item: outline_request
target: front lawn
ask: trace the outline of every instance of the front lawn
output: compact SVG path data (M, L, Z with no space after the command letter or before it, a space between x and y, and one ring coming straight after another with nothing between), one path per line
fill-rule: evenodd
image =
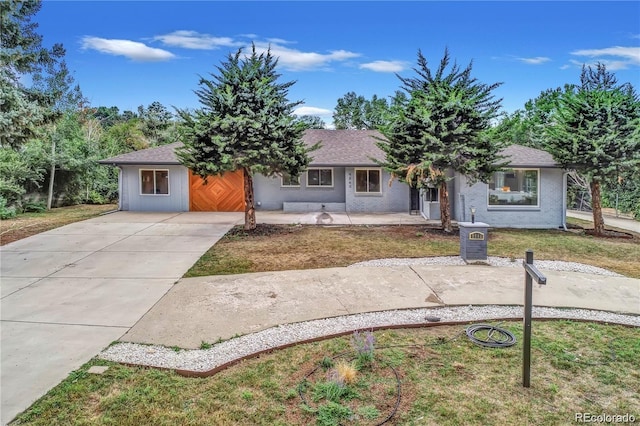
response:
M388 414L398 393L393 377L388 374L388 366L394 367L400 379L400 404L389 425L480 425L493 424L516 425L547 425L574 424L576 413L630 415L640 420L640 373L637 362L640 357L640 341L637 328L570 321L534 321L532 347L531 388L522 388L522 326L519 321L500 324L516 336L517 344L509 348L492 349L475 346L464 334L464 326L445 326L423 329L375 331L374 364L381 368L360 369L340 392L331 384L335 377L334 367L343 358L357 367L350 336L292 347L248 360L213 376L204 378L185 378L171 371L125 366L96 359L76 371L20 416L15 424L44 425L92 424L99 425L375 425ZM93 365L110 366L102 376L86 371ZM308 374L318 367L317 374Z
M254 272L346 266L361 261L383 258L404 257L459 256L459 238L457 234L446 234L439 230L419 225L379 226L337 226L333 227L282 225L259 225L257 232L245 233L240 226L233 229L207 252L187 273L186 277ZM488 251L489 256L522 258L526 249L533 248L536 259L572 261L602 267L630 277L640 278L640 237L636 236L631 239L595 238L581 231L496 229L489 232Z

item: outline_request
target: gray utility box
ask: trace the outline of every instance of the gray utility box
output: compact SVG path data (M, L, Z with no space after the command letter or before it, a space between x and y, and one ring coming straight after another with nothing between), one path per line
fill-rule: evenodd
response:
M460 246L460 255L464 261L468 263L481 262L486 262L487 258L488 224L480 222L459 222Z

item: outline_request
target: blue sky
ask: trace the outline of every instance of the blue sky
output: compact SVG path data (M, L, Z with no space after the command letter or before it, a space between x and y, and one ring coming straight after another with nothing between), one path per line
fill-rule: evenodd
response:
M495 94L503 99L503 110L512 112L544 90L578 82L581 65L602 61L615 72L620 82L631 82L638 90L640 81L640 2L481 2L477 1L461 2L289 2L141 1L82 2L46 1L35 18L46 46L60 41L67 49L66 61L92 106L118 106L122 112L158 101L168 107L193 108L199 105L193 90L198 88L199 75L207 77L228 54L254 43L261 49L271 46L272 53L278 56L282 81L298 81L290 90L290 100L304 100L303 108L298 112L317 114L329 123L338 98L351 91L369 98L374 94L385 97L392 95L401 85L396 75L412 76L419 48L433 67L437 67L445 48L464 67L473 59L473 75L486 84L504 82Z

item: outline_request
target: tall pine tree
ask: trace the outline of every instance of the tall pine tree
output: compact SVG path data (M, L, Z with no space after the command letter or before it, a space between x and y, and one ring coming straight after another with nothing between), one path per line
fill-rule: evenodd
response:
M450 59L447 49L435 73L430 70L426 59L419 50L418 57L417 77L409 78L399 77L410 99L399 107L394 108L395 116L390 123L381 129L386 139L377 144L386 154L386 161L381 165L395 176L404 180L413 187L439 187L440 206L442 227L446 232L451 232L451 215L447 183L451 178L447 172L451 170L465 175L469 183L488 180L495 171L501 168L499 152L503 145L490 141L485 132L490 126L490 121L497 116L501 100L495 100L491 92L501 83L486 85L471 76L472 63L462 70L455 62L449 69Z
M192 113L184 110L177 111L184 122L182 127L184 146L178 154L183 164L205 179L209 176L242 169L244 173L245 215L245 230L256 228L253 184L252 175L257 172L268 176L282 172L297 177L309 164L308 150L301 139L305 126L295 120L293 109L301 103L287 100L288 90L295 82L277 83L279 75L276 71L277 60L269 52L258 54L252 45L251 54L244 56L241 49L227 57L227 61L217 67L218 74L211 74L212 80L200 78L200 88L195 91L202 106Z
M33 88L25 87L21 82L21 77L56 73L54 68L64 55L65 51L61 44L55 44L49 49L42 46L43 37L36 32L38 24L32 20L42 6L41 0L5 0L0 3L0 147L19 147L38 133L42 125L54 121L59 117L50 115L47 110L51 104L50 95Z
M637 174L640 167L640 101L633 87L629 84L618 84L614 74L607 71L604 64L597 64L595 68L583 66L580 86L567 86L557 99L549 125L545 129L544 146L565 169L574 169L589 180L591 195L595 234L603 234L604 224L601 207L601 183L608 183L612 184L623 175L631 173Z

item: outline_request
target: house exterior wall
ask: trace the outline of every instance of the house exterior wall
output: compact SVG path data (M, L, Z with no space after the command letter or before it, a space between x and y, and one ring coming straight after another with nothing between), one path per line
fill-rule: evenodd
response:
M162 165L146 166L134 165L122 165L121 180L120 206L121 210L142 211L189 211L189 185L188 170L186 167L177 165L166 166ZM140 193L140 169L149 170L169 170L169 195L144 195Z
M306 173L301 174L299 187L282 187L280 177L267 177L257 174L254 178L254 186L256 205L257 209L266 210L307 211L319 211L324 204L326 211L369 212L409 212L409 188L406 184L396 181L389 188L388 183L390 177L389 173L383 171L381 183L381 194L356 194L355 189L355 167L333 167L334 183L332 188L314 187L307 187Z
M338 167L333 167L333 187L307 187L307 174L303 172L300 178L300 187L281 187L281 179L279 176L269 177L259 174L254 175L254 192L256 205L256 209L263 210L283 210L283 203L308 203L309 206L321 204L345 204L345 173L344 168Z
M466 177L457 174L454 179L454 184L457 191L451 201L455 205L453 216L457 221L471 221L470 207L476 207L475 221L484 222L493 227L532 228L559 228L563 222L563 170L555 168L551 169L541 167L539 177L539 206L534 207L520 206L488 206L488 184L478 183L468 187Z
M347 167L345 170L346 188L345 186L346 200L346 211L349 212L409 212L410 204L410 189L408 185L395 179L390 187L388 184L391 175L385 171L382 172L381 187L381 194L360 194L355 192L355 167Z

